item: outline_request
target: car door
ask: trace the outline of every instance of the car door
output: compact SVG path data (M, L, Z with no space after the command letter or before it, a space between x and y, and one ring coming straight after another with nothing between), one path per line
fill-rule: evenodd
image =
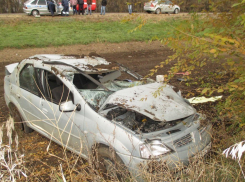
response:
M40 14L46 14L50 13L47 8L47 4L46 0L38 0L37 7L38 5L38 10Z
M39 82L42 88L42 96L39 107L41 111L40 116L43 122L39 124L39 127L46 131L47 135L54 140L60 144L82 155L81 153L86 153L86 147L82 147L84 146L85 139L83 131L84 109L79 110L75 110L67 112L63 112L60 108L60 104L64 103L69 101L74 103L74 98L73 94L70 90L62 81L58 76L49 71L37 68L37 77L40 78ZM82 103L79 105L83 105Z
M19 88L14 88L13 91L17 101L24 113L26 121L33 128L35 128L36 124L40 122L41 121L37 114L36 115L37 111L40 112L39 105L40 99L41 101L41 96L39 87L37 83L35 71L33 64L28 64L24 65L20 72L19 77Z
M166 12L165 11L165 2L159 2L159 8L160 8L162 13Z
M172 2L170 1L166 1L165 10L165 11L169 13L174 11L174 6Z

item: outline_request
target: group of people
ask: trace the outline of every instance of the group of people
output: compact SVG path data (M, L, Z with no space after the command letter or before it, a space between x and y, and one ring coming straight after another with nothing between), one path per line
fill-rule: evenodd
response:
M73 9L73 15L78 14L79 16L82 12L82 15L84 15L84 0L70 0L70 7L74 8ZM63 10L63 15L64 15L68 16L69 14L69 0L62 0L62 2L61 2L64 9ZM92 0L87 0L87 16L89 12L91 16L92 14ZM101 3L101 14L105 15L105 8L107 4L107 0L102 0ZM78 7L78 12L77 9L77 5ZM52 12L51 13L52 15Z
M61 5L62 3L63 8L63 12L62 15L67 16L69 15L69 1L70 3L70 7L74 8L73 9L73 15L78 14L79 16L82 12L82 15L84 15L84 0L62 0ZM48 0L47 2L48 8L51 13L52 16L54 16L55 8L54 2L52 0ZM101 15L105 15L106 10L107 0L102 0L101 3ZM90 14L91 16L92 14L92 0L87 0L87 16L89 12ZM127 2L125 3L129 6L128 7L129 14L132 14L132 4L131 2ZM78 7L78 12L77 9L77 5Z

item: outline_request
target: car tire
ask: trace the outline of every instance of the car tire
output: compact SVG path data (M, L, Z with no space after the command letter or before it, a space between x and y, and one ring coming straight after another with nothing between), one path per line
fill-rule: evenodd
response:
M155 12L156 14L160 14L161 12L160 8L157 8Z
M174 14L178 14L179 13L179 9L176 8L174 11Z
M33 129L27 126L27 125L23 120L23 118L19 112L16 106L12 104L10 104L9 107L10 113L14 121L15 125L15 126L19 126L21 129L22 130L26 133L30 133L33 132Z
M116 153L116 152L108 147L104 146L100 146L95 149L95 159L96 163L95 165L98 170L102 173L105 179L107 179L115 181L121 181L123 178L130 177L127 167L126 167L121 159Z
M33 10L32 13L33 16L39 15L39 11L37 10Z

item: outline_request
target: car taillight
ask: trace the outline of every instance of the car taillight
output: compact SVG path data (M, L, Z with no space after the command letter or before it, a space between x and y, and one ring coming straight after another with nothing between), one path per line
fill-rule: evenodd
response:
M151 7L156 7L152 4L151 2Z

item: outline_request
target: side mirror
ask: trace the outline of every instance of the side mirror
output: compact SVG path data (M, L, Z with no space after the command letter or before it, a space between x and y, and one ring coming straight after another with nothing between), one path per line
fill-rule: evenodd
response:
M75 110L76 109L76 105L74 105L72 101L68 101L66 102L62 102L59 106L59 110L62 112L71 112Z

